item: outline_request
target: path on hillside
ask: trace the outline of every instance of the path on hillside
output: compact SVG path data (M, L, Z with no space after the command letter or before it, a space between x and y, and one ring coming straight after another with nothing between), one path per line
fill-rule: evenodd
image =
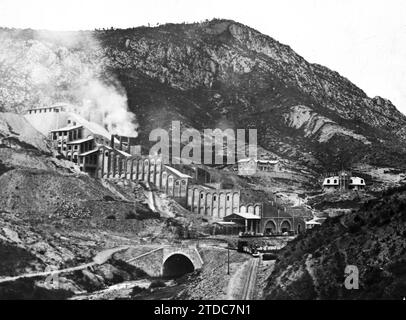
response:
M58 270L30 273L14 276L0 278L0 283L8 282L17 280L23 278L27 278L40 277L59 274L71 272L81 270L98 265L102 264L109 260L114 253L125 250L129 248L129 246L121 246L123 247L118 247L104 250L100 252L94 257L92 262L77 266Z

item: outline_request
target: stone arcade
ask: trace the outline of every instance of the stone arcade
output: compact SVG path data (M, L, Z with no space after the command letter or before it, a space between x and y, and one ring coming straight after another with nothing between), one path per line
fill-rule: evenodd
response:
M134 138L112 135L103 127L102 120L93 115L100 123L95 122L90 116L86 119L77 113L75 108L66 104L58 104L48 108L32 109L25 115L27 120L37 129L49 137L55 150L64 157L78 165L81 170L96 178L105 179L114 178L139 181L154 185L158 189L174 199L192 212L204 216L211 222L221 222L225 225L233 226L234 230L241 232L271 234L279 234L287 232L294 233L302 232L305 228L304 220L280 205L275 198L269 199L259 190L254 190L230 188L212 180L209 171L202 166L187 164L178 164L168 165L164 164L160 156L149 156L141 155L141 149ZM263 171L272 171L278 161L254 161L247 161L254 164L256 169Z

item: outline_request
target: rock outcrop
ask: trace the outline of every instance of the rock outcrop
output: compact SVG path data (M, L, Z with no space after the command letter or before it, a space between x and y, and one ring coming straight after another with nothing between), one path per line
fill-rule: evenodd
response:
M180 120L185 127L206 128L257 128L258 141L265 153L271 152L290 161L316 169L332 169L363 161L378 165L402 166L399 160L405 152L406 117L395 108L390 101L379 97L369 98L363 91L348 80L325 67L308 62L289 47L251 28L230 20L213 20L194 24L168 24L153 28L142 27L123 30L98 30L91 32L49 33L30 30L1 30L0 69L1 78L0 109L21 112L31 107L48 105L61 100L80 104L90 90L87 82L96 79L115 89L128 103L129 110L136 114L139 124L141 141L148 147L150 131L158 127L169 128L172 120ZM294 121L299 116L309 118L301 125ZM310 162L305 161L310 153L314 159Z

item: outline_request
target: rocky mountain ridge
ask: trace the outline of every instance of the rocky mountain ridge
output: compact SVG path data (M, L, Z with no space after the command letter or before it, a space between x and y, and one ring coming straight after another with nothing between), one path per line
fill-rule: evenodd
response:
M123 30L101 30L64 34L52 33L46 34L30 30L1 30L0 68L2 76L2 87L0 91L0 108L9 111L23 111L30 107L41 106L63 100L80 103L77 93L84 83L74 80L90 74L127 95L129 110L136 114L142 142L148 147L148 132L158 127L169 128L172 120L180 120L183 125L197 128L257 128L259 145L268 152L320 171L366 162L378 165L402 166L400 159L405 151L406 117L395 108L390 101L379 97L370 98L359 88L337 73L319 65L309 63L289 47L251 28L230 20L214 20L195 24L168 24L152 28L142 27Z

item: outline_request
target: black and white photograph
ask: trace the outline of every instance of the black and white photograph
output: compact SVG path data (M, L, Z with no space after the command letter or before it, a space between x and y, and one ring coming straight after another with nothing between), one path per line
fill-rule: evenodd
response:
M128 300L137 307L141 301L151 317L174 316L178 318L221 316L227 318L252 315L260 300L399 300L406 300L406 0L153 0L149 1L133 0L0 0L0 300L72 300Z

